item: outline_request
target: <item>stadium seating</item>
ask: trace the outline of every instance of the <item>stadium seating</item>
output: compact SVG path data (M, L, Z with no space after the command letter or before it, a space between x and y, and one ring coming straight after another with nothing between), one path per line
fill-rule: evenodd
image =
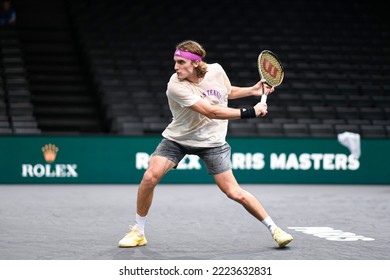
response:
M34 108L29 87L25 65L22 53L22 44L20 41L17 30L12 26L0 26L1 50L1 73L2 79L0 83L1 87L0 94L0 134L38 134L42 131L38 127L36 119L34 115Z
M13 133L39 134L44 133L66 133L70 134L99 133L103 131L99 109L96 95L88 84L87 75L83 68L77 49L77 41L73 39L72 30L67 18L67 11L63 1L52 1L42 0L39 5L33 1L16 1L15 6L17 13L17 25L0 27L0 29L12 31L13 37L8 39L7 45L2 47L3 58L2 63L5 74L5 88L10 125Z
M99 132L127 135L159 135L171 118L165 94L167 81L173 72L172 51L177 43L186 39L199 40L207 50L206 62L221 62L234 85L251 86L258 80L256 60L259 52L264 49L273 50L281 59L285 69L284 83L268 98L269 114L261 120L229 121L229 135L272 137L336 137L337 133L348 131L361 133L362 137L390 137L388 130L390 118L390 36L388 21L367 1L341 1L331 0L326 2L277 0L265 10L261 1L225 1L217 5L201 0L190 9L162 2L151 1L101 0L97 1L81 0L51 1L43 0L56 8L54 15L61 15L62 20L56 20L51 32L37 23L33 27L19 26L17 30L23 39L23 49L2 47L3 63L12 75L2 82L0 105L0 133L16 133L21 130L49 132L56 126L71 132ZM231 100L230 107L253 106L259 99L249 97L241 100ZM48 72L62 71L64 75L43 79ZM27 0L20 0L17 7L31 7ZM49 46L44 44L51 41L56 43ZM23 66L25 56L28 68ZM4 58L6 51L13 53ZM18 118L7 117L11 113ZM16 105L10 100L19 100Z

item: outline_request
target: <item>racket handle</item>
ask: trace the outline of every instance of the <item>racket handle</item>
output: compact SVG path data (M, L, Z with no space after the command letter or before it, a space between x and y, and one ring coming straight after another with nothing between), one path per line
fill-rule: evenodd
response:
M267 96L268 95L264 94L261 96L261 101L259 102L265 104L267 100Z

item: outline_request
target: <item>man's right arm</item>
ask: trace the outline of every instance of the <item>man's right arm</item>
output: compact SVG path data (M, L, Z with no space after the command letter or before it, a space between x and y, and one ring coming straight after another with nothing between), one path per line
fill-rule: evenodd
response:
M211 119L238 119L243 118L242 113L242 109L238 108L223 107L216 105L211 105L203 99L197 102L189 108ZM255 112L256 117L261 117L267 114L267 104L257 103L253 108Z

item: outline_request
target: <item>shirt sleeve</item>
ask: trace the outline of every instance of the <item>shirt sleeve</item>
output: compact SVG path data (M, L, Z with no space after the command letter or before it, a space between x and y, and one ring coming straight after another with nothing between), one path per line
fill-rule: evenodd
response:
M230 79L228 77L225 71L221 65L217 63L215 64L219 67L222 74L223 80L223 82L226 88L228 96L230 94L232 86L231 85Z
M170 99L174 101L180 105L182 107L189 107L193 105L201 99L200 95L194 94L189 85L178 83L180 82L171 82L169 83L168 84L167 93L168 99Z
M231 83L228 77L225 72L224 70L224 77L225 87L226 85L228 96L230 93L232 88Z

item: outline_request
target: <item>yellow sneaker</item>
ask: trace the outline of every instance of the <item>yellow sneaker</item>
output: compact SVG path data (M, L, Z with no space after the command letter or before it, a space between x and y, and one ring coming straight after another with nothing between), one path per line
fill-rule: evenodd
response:
M279 247L284 247L288 244L293 240L293 237L289 234L279 228L276 228L272 233L273 239L278 243Z
M130 232L126 234L126 236L119 241L119 247L131 247L142 246L147 244L147 241L144 234L139 231L137 225L133 226L130 226Z

